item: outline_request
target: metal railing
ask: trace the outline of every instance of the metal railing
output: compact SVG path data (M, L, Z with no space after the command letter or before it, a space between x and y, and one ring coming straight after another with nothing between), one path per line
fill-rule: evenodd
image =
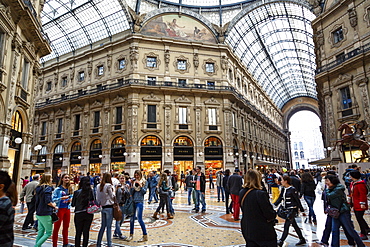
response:
M64 101L68 101L78 99L78 98L97 94L103 92L120 88L123 88L131 86L141 86L159 88L164 88L193 89L199 90L200 89L212 91L227 91L232 93L236 97L243 102L254 112L266 121L277 129L282 131L282 129L275 124L263 113L258 109L242 94L237 91L234 87L230 86L221 86L201 84L187 84L185 85L182 83L167 81L158 81L154 84L149 84L148 80L130 79L122 80L124 79L118 79L116 83L100 86L93 89L87 90L80 90L76 93L68 95L64 94L60 97L55 99L47 99L43 102L36 103L36 108L40 108L51 105L58 104Z
M370 50L370 43L367 44L358 48L354 49L347 53L339 57L334 61L327 64L316 69L316 74L319 74L326 71L330 70L339 65L352 58L361 54L365 53Z

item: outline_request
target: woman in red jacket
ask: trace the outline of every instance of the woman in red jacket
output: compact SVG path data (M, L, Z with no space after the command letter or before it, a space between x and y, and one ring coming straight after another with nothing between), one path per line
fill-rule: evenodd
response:
M365 182L361 179L361 173L357 170L355 170L350 172L350 176L353 182L351 182L350 187L351 206L353 207L355 215L361 230L360 238L363 240L367 240L368 239L367 234L370 230L368 225L363 217L364 216L364 212L368 209L367 194L368 193Z

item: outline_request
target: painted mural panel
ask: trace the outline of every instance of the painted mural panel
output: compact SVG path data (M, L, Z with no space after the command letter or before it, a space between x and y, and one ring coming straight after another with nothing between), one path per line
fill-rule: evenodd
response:
M164 15L151 19L143 28L141 32L142 34L160 37L166 37L184 40L191 41L208 42L213 43L217 43L215 37L211 31L203 24L190 17L182 15L180 18L178 14L167 14L169 15Z

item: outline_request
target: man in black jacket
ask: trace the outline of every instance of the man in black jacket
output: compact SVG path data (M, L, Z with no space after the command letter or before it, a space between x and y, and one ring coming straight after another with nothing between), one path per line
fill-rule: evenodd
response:
M195 212L198 213L199 211L200 201L202 204L202 212L204 212L206 211L205 192L205 185L206 181L204 173L201 172L201 167L197 165L196 170L197 174L195 176L195 180L194 189L196 197L196 201Z
M229 177L228 182L228 186L232 201L233 201L233 216L235 221L240 220L239 216L240 214L240 210L239 193L242 188L243 182L242 183L242 178L239 174L239 169L235 167L234 174Z
M292 170L289 175L291 179L292 183L292 186L295 187L298 193L299 196L301 189L301 181L297 176L295 171L293 170Z

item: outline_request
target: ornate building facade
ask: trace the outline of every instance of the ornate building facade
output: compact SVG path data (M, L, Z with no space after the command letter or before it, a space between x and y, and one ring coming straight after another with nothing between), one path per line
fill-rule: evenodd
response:
M217 36L204 22L191 16L179 13L161 14L150 17L143 23L136 21L131 30L119 33L110 38L91 45L89 50L85 48L45 62L37 87L33 145L42 147L33 156L35 172L41 166L51 170L54 176L59 173L121 171L169 169L179 173L200 165L205 168L206 172L237 167L244 169L260 165L287 166L289 153L287 132L283 130L283 114L261 87L240 60L223 41L223 36ZM186 26L194 31L187 33L181 29ZM165 36L163 32L167 23L170 27ZM141 17L135 16L135 20Z
M354 123L364 120L370 124L369 87L369 75L370 65L369 61L370 55L370 3L367 1L326 1L323 3L317 2L316 10L317 16L313 23L317 69L316 74L316 80L325 147L334 146L337 140L341 139L341 133L337 130L339 126L345 123L354 128ZM353 162L362 155L358 147L347 144L343 146L344 156L340 157L343 162ZM365 124L362 128L363 133L360 139L366 142L370 142L369 132L368 128Z
M39 58L46 55L51 52L49 44L41 31L41 21L40 16L43 1L35 0L33 5L28 1L14 1L2 0L0 3L0 129L1 133L0 138L0 169L8 171L15 182L19 184L20 178L30 174L32 167L30 158L32 139L33 114L35 102L34 97L36 87L34 86L40 73Z

